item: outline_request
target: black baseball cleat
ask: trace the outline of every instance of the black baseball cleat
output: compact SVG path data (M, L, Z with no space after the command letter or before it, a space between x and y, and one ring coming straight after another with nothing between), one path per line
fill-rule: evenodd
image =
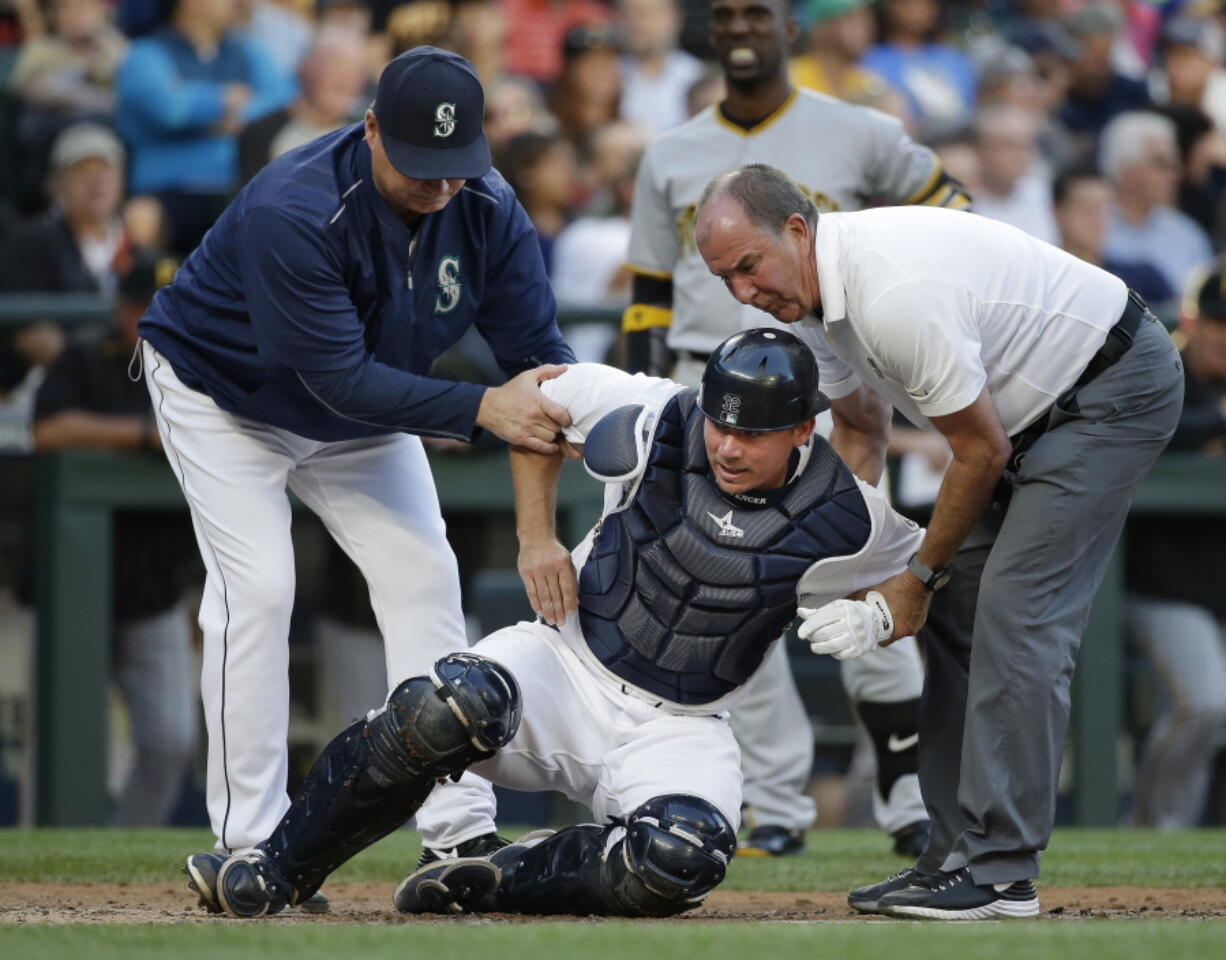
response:
M918 860L926 848L931 834L931 822L927 820L919 820L904 827L893 833L893 852L897 855L913 860Z
M915 883L921 882L927 876L914 868L907 868L878 883L857 888L848 894L848 904L855 910L862 913L873 914L880 913L879 901L886 894L905 889Z
M228 858L217 873L216 894L219 905L227 915L237 918L251 918L276 914L290 905L294 892L292 886L282 875L276 863L259 850Z
M417 863L419 869L430 864L445 860L451 860L462 858L488 857L498 850L508 845L510 841L492 832L474 838L448 850L440 850L424 847Z
M502 873L500 868L487 859L481 858L441 859L420 868L404 880L394 892L393 903L399 912L407 914L433 913L450 914L470 913L483 908L482 899L491 898L501 881Z
M188 856L182 872L188 876L187 888L198 896L200 906L210 913L217 914L224 912L217 899L216 889L218 873L224 863L228 859L227 855L215 853L201 853Z
M331 912L330 900L321 892L317 891L296 906L301 912L312 915L324 915Z
M975 884L967 868L957 870L923 878L919 883L882 896L878 902L879 911L890 917L943 920L973 920L1034 917L1039 913L1039 901L1033 879L993 884Z
M751 830L743 842L738 846L737 855L751 857L773 857L798 855L804 852L805 844L805 832L801 830L793 830L780 826L761 826Z

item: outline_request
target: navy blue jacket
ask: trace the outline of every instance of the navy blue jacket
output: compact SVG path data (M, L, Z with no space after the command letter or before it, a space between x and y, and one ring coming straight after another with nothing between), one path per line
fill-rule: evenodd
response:
M171 285L160 291L140 324L140 333L167 358L183 383L210 396L222 409L317 440L334 441L399 431L472 440L484 386L428 379L431 363L475 323L508 377L542 363L575 360L556 326L556 310L534 229L505 180L495 171L468 183L442 211L424 216L413 232L403 224L373 185L370 153L360 123L317 139L274 160L242 190L182 266Z

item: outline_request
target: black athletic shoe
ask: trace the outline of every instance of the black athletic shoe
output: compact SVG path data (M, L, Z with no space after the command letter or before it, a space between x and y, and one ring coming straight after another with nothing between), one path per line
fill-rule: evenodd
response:
M393 903L399 912L409 914L430 913L455 914L470 913L481 908L481 901L494 893L501 880L501 869L487 859L481 858L440 859L419 869L404 880L394 892Z
M1030 879L1007 883L977 885L973 881L968 870L964 868L924 879L919 885L913 885L881 897L878 904L880 912L892 917L945 920L971 920L1031 917L1039 914L1039 901L1034 883Z
M737 855L751 857L773 857L798 855L804 852L805 844L805 834L803 830L792 830L779 826L763 826L752 829L746 838L738 847Z
M424 847L417 863L418 869L436 862L461 858L472 858L487 857L510 843L510 841L492 832L474 838L448 850L440 850Z
M880 912L879 901L886 894L905 889L913 884L924 880L926 875L914 868L907 868L878 883L857 888L848 894L848 904L858 912L874 914Z
M905 857L911 860L918 860L926 848L931 834L931 822L927 820L920 820L906 826L894 833L893 852L897 855Z
M188 877L187 888L198 896L200 906L210 913L217 914L223 912L217 898L217 875L227 858L225 854L211 853L199 853L188 857L182 871Z
M258 850L247 854L228 858L217 873L216 892L219 905L229 917L250 918L278 913L290 904L294 889L282 876L277 864Z

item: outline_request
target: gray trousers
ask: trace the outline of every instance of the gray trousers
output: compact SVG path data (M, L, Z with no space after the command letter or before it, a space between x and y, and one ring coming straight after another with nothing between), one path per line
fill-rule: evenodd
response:
M1047 431L1034 443L1013 480L1012 499L1006 507L990 507L957 556L951 583L934 596L929 622L920 635L928 650L927 675L921 705L919 755L921 789L935 830L918 867L926 872L968 866L975 883L997 883L1036 877L1052 829L1060 763L1067 732L1074 665L1091 604L1117 542L1136 487L1172 436L1182 407L1183 379L1179 357L1168 335L1155 320L1139 327L1132 348L1115 364L1074 394L1060 397L1049 416Z
M1127 606L1135 641L1146 653L1161 683L1161 706L1145 744L1136 780L1134 821L1139 825L1173 830L1198 826L1208 797L1211 770L1215 754L1226 741L1226 620L1217 621L1211 611L1190 603L1132 595Z

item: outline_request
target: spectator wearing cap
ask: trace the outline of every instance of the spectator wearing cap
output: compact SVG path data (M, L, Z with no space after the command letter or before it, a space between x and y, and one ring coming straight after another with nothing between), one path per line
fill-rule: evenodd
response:
M1136 780L1133 820L1138 825L1173 830L1202 824L1215 754L1226 742L1226 591L1226 521L1219 517L1192 516L1130 519L1126 538L1128 614L1134 638L1152 663L1160 694L1158 711L1145 741ZM1192 277L1180 313L1185 389L1183 411L1169 449L1220 457L1226 453L1226 265L1220 257Z
M807 51L793 58L790 67L792 81L800 86L850 102L873 105L877 104L890 94L890 89L882 78L861 64L861 59L873 45L876 35L876 22L869 8L869 0L808 0L802 8L809 25Z
M1078 46L1078 54L1071 64L1071 83L1060 111L1060 119L1069 130L1080 138L1082 158L1090 160L1095 141L1108 122L1119 113L1138 109L1148 104L1149 98L1144 84L1119 72L1112 63L1112 49L1121 28L1121 20L1118 10L1110 4L1098 3L1085 7L1063 21L1063 25Z
M1050 187L1038 168L1036 147L1037 127L1032 115L1020 107L1002 104L983 110L976 116L973 127L979 162L979 181L982 187L975 195L975 213L1013 225L1048 243L1057 242L1057 232L1051 209Z
M1151 263L1144 260L1130 262L1111 259L1104 254L1114 195L1111 184L1094 168L1084 167L1063 171L1052 184L1052 200L1054 216L1059 232L1059 244L1064 250L1117 276L1155 307L1174 300L1175 291L1160 271Z
M293 87L265 52L239 30L239 0L176 0L169 26L134 42L118 73L117 125L130 150L129 189L134 193L155 195L165 208L172 228L174 249L184 256L193 249L225 205L238 180L237 135L245 124L284 105L293 95Z
M114 293L116 280L115 262L124 245L125 233L122 220L124 149L110 128L85 122L67 128L57 137L51 152L48 188L54 202L48 215L10 237L0 258L0 292Z
M687 120L686 93L703 72L702 62L677 47L682 21L678 0L619 0L617 22L623 39L624 53L621 59L622 91L620 109L622 118L641 127L648 135L656 135Z
M194 754L197 737L196 681L188 614L182 599L186 585L194 573L191 525L187 515L122 511L116 517L113 545L112 637L114 679L130 717L135 763L117 798L112 819L119 826L159 826L168 823ZM173 277L177 261L138 252L118 282L114 328L101 336L89 335L71 341L40 385L35 402L33 432L35 450L41 453L71 449L91 449L158 452L161 448L147 389L127 376L128 362L137 344L137 324L158 288Z
M288 631L294 593L289 487L319 516L364 575L384 639L388 685L425 673L439 657L467 645L455 556L449 547L421 435L473 442L483 430L546 455L559 452L554 438L570 418L537 387L575 359L556 326L556 311L533 226L492 162L482 127L485 96L472 64L454 53L427 46L405 52L385 66L365 120L319 138L272 161L238 194L141 320L142 358L166 451L196 518L199 548L208 574L199 617L204 636L202 692L210 745L207 803L219 853L248 849L270 835L287 809ZM416 820L427 846L445 851L472 837L448 834L463 810L493 831L490 787L470 778L436 790ZM497 388L430 377L433 362L475 326L510 382Z
M938 0L882 0L879 17L879 43L864 56L863 66L879 75L905 98L911 122L917 129L932 124L946 124L969 119L975 105L977 81L973 63L967 55L942 41L941 33L943 9Z
M1181 169L1174 124L1169 118L1146 112L1129 112L1116 116L1103 131L1100 147L1100 167L1115 189L1116 198L1105 250L1110 259L1128 262L1150 262L1160 271L1174 291L1183 290L1192 269L1211 258L1213 252L1207 237L1198 224L1174 207Z
M299 94L289 105L254 121L243 128L239 138L240 178L245 184L270 160L355 120L360 117L367 88L367 51L361 40L347 32L330 31L319 34L298 68Z
M563 41L567 34L576 27L591 24L606 24L610 18L608 8L598 0L498 0L507 21L505 65L508 72L544 83L551 83L556 79L563 65Z
M1170 22L1164 30L1161 43L1162 63L1161 79L1165 88L1165 101L1173 106L1197 110L1207 115L1220 133L1226 133L1226 70L1222 67L1226 56L1226 35L1217 20L1207 19L1179 18Z

